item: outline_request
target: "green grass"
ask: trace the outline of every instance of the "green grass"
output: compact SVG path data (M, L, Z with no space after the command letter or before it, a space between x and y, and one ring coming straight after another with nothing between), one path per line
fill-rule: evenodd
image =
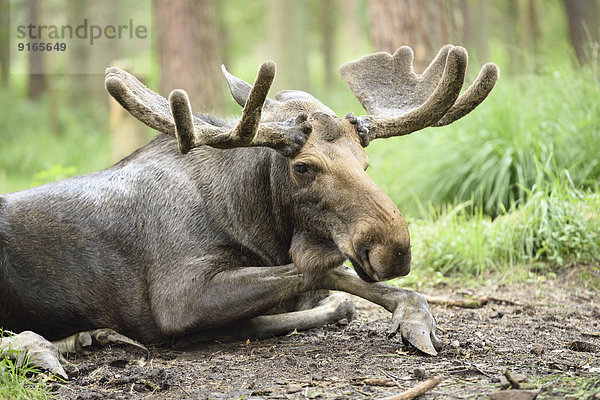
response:
M7 400L34 400L51 399L52 397L49 393L47 386L40 382L37 382L29 377L40 372L36 369L27 365L19 367L12 361L8 359L2 359L0 362L0 398Z
M367 148L373 165L369 173L407 215L420 215L420 203L429 204L438 210L447 204L458 204L470 201L487 215L496 216L525 200L527 193L538 181L540 173L547 174L543 179L549 181L566 168L577 188L592 187L600 181L600 118L600 82L590 71L566 71L545 75L501 78L488 99L470 115L445 128L427 129L407 137L375 141Z
M469 202L438 213L430 211L428 219L409 219L415 276L401 281L416 283L424 275L430 277L432 283L444 282L450 277L465 279L493 274L500 280L520 280L531 272L553 274L555 267L584 264L597 265L600 261L600 193L592 191L582 191L574 188L566 173L562 178L557 178L551 183L542 182L527 192L526 199L524 203L493 219Z
M541 400L551 399L582 400L593 400L599 398L595 396L600 395L600 380L597 375L590 373L589 375L577 376L569 376L565 374L550 375L539 379L533 382L535 386L542 389L538 398Z

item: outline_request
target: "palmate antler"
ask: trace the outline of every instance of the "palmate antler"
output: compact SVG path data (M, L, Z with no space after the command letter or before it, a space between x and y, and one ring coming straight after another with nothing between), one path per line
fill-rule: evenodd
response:
M261 65L255 82L248 94L242 113L242 117L233 128L215 126L193 115L188 97L185 91L178 89L171 92L168 100L149 89L132 75L115 67L106 69L105 85L108 92L132 115L150 127L178 139L180 151L185 154L193 148L205 145L220 148L263 146L272 148L287 156L291 156L300 150L312 129L305 113L300 113L297 118L283 122L260 123L263 105L275 75L275 63L268 61Z
M403 46L392 55L383 52L371 54L354 61L346 63L340 68L341 76L369 114L357 118L349 114L352 123L356 123L364 146L374 139L405 135L429 126L441 126L449 124L469 113L485 99L498 80L499 70L495 64L486 64L471 87L459 97L460 90L463 86L468 57L465 49L458 46L447 45L442 48L436 57L420 76L413 72L413 52L409 47Z

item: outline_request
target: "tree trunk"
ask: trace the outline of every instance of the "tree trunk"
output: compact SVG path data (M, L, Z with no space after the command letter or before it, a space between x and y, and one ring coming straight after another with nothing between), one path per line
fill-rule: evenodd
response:
M348 56L352 56L359 57L363 55L360 48L365 36L366 36L361 26L361 19L364 18L355 0L342 0L339 8L340 16L340 27L341 35L344 43L350 43L357 46L357 48L349 49L345 49L344 53Z
M85 46L92 51L87 50L88 54L88 61L90 66L100 66L107 67L112 60L118 60L123 56L122 45L122 40L99 40L91 47ZM121 15L123 6L119 0L103 0L100 2L89 2L88 6L90 15L101 15L101 21L114 24L118 23ZM106 95L108 94L104 88L104 75L96 74L90 74L84 77L87 81L86 84L88 91L85 97L98 105L107 108Z
M219 69L221 62L219 51L217 30L215 22L215 13L212 0L156 0L155 8L158 32L158 40L161 76L160 92L164 95L168 95L173 89L180 88L185 89L189 95L194 110L207 111L223 108L224 96L221 74Z
M589 63L593 56L597 56L600 39L599 21L600 21L598 5L597 0L564 0L569 26L570 37L578 60L581 65Z
M407 45L411 47L416 55L414 63L416 72L420 72L429 64L441 46L459 39L461 35L456 33L462 31L462 19L457 0L406 0L402 1L392 0L372 0L368 2L369 8L370 30L372 41L376 50L392 53L400 46Z
M274 83L276 90L289 89L309 90L308 66L307 62L306 23L306 3L296 0L270 0L270 6L271 36L275 53L274 58L278 65L278 78Z
M337 0L327 0L319 3L319 19L321 42L321 51L323 58L323 64L325 75L325 85L327 88L331 88L335 82L336 74L334 62L335 54L335 36L338 19L337 17L338 11Z
M87 99L91 89L90 75L87 74L90 57L89 50L89 46L86 40L77 39L72 41L68 50L70 54L69 61L67 68L69 77L68 82L68 101L71 107L79 107L82 103L82 99ZM87 13L88 2L79 0L66 0L67 14L67 23L72 26L77 26L82 23Z
M45 75L43 75L44 69L43 56L41 51L30 51L28 56L29 60L29 74L28 97L31 99L36 99L42 94L46 86ZM39 18L40 2L37 0L27 0L28 22L32 24L38 24Z
M0 77L2 84L4 87L8 86L10 73L10 29L9 31L10 23L9 0L0 0Z
M466 31L465 41L466 40L472 43L480 62L479 63L487 62L489 51L489 27L490 23L489 14L489 0L474 0L471 4L470 10L469 27Z
M226 0L218 0L214 2L217 39L217 43L219 43L221 61L225 66L231 65L231 62L235 55L231 54L231 47L230 28L225 20L226 11L228 7L232 7L232 4Z

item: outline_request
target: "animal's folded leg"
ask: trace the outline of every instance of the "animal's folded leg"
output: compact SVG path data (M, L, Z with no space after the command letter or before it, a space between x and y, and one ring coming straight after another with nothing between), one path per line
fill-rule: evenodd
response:
M93 345L105 346L111 344L118 344L135 346L148 352L147 348L138 342L120 334L111 329L96 329L96 330L81 332L51 343L40 335L30 331L24 331L18 334L0 338L0 358L7 357L14 360L20 366L27 364L38 367L64 379L69 379L62 365L67 361L62 357L61 353L77 353Z
M354 317L355 311L354 305L350 297L344 293L335 293L320 301L316 307L308 310L296 311L280 314L259 316L250 320L243 321L221 328L194 334L177 339L174 344L177 348L186 348L195 344L214 340L229 341L253 339L254 340L285 334L295 330L300 331L310 329L345 319L350 320Z
M75 353L80 352L86 348L95 345L102 346L106 346L111 344L126 345L137 347L143 350L148 351L146 347L140 343L125 336L111 329L105 328L88 331L80 332L60 340L53 342L61 353Z

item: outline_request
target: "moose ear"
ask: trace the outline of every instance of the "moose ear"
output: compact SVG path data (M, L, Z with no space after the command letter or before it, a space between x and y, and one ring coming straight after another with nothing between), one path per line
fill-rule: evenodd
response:
M234 99L240 106L244 107L249 95L252 88L252 85L237 77L228 72L224 65L222 65L221 68L229 87L231 93ZM263 108L267 109L273 106L274 101L266 98L264 103Z
M225 66L222 63L221 69L226 79L231 93L233 97L238 104L243 107L249 95L252 86L248 83L241 79L236 77L228 72Z

